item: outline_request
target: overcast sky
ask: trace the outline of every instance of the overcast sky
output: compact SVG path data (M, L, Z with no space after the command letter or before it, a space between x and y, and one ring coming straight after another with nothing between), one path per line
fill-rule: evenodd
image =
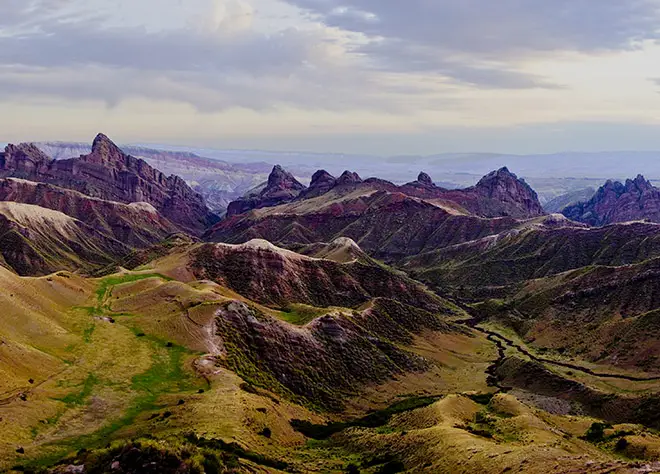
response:
M0 0L0 141L59 140L90 141L100 130L122 143L137 142L239 148L397 154L428 154L452 151L532 152L660 149L660 0Z

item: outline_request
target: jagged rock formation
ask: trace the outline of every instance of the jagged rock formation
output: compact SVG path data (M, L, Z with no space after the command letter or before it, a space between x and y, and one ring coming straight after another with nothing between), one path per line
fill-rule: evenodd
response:
M417 179L417 183L418 183L423 186L433 187L434 185L432 178L426 173L424 172L420 172Z
M617 181L607 181L589 201L569 206L562 211L565 216L573 220L595 226L601 226L619 222L625 222L644 219L654 222L660 222L660 189L655 187L640 174L633 180L629 179L623 184Z
M265 181L273 166L262 162L232 163L214 158L206 158L190 152L154 149L137 146L121 145L121 149L127 154L143 159L153 167L168 175L176 175L182 177L192 188L203 196L208 207L214 212L221 214L225 213L229 203L239 198L259 184ZM36 144L42 151L52 158L59 160L77 157L91 153L91 148L90 144L59 142L41 142Z
M362 179L357 173L346 170L342 174L337 180L336 185L350 185L362 183L363 181Z
M324 170L318 170L312 177L309 188L300 193L299 199L308 199L320 196L328 192L335 187L337 183L337 179L326 171Z
M489 174L473 187L461 190L448 190L435 186L430 176L422 172L417 181L401 186L376 178L363 179L356 173L347 170L337 179L323 170L316 172L308 189L303 186L278 166L275 178L271 180L266 188L229 205L228 218L255 208L271 207L294 201L300 201L325 195L331 191L340 189L349 192L359 189L385 191L391 193L401 193L413 197L432 200L444 200L454 202L472 214L483 217L503 217L528 218L543 215L544 212L536 194L531 187L504 168Z
M473 213L485 217L508 216L518 218L526 218L539 216L545 213L535 191L505 167L489 174L480 180L476 186L462 190L453 190L444 192L442 198L455 201Z
M202 197L191 189L182 179L176 176L167 177L144 161L125 154L106 135L100 134L94 140L91 153L77 158L62 160L52 160L33 144L9 145L0 156L0 177L14 177L52 184L75 190L92 197L125 203L140 202L149 203L168 219L182 229L195 234L200 234L208 226L214 222L214 216L207 208Z
M297 197L306 187L297 181L294 176L286 171L281 166L276 165L273 169L264 188L246 196L245 198L233 202L228 205L227 216L231 216L244 213L254 209L266 207L271 207L282 203L289 202Z

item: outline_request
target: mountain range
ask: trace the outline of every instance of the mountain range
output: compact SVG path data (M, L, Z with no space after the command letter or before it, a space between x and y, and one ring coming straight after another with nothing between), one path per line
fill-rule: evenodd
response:
M9 144L0 155L0 466L1 472L88 473L355 472L370 473L482 473L523 472L627 473L660 472L660 349L658 338L660 256L660 191L641 175L624 183L609 180L595 192L578 192L556 201L556 213L548 214L532 185L500 164L469 186L447 186L424 171L409 183L364 175L361 166L343 172L217 161L189 153L117 146L101 133L89 148L56 144ZM203 175L242 183L215 195L195 181ZM188 170L185 178L161 172L156 163L169 170Z

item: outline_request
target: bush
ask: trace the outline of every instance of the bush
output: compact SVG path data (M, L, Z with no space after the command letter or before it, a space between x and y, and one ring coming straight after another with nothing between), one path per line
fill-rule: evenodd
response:
M591 442L598 442L604 440L604 430L609 426L602 423L593 423L586 433L584 437L587 440Z
M622 451L626 449L629 443L626 438L620 438L617 442L615 446L615 450L618 451Z

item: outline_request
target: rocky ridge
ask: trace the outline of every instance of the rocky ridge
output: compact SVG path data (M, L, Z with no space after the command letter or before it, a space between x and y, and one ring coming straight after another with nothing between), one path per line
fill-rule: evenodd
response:
M214 222L214 216L207 208L202 197L191 189L182 179L176 176L166 176L145 162L124 153L106 135L100 134L94 140L91 153L80 157L62 160L52 160L34 144L8 145L0 156L0 177L13 177L52 184L80 192L88 196L121 203L147 202L182 230L198 235L208 226Z
M655 187L640 174L634 180L629 179L624 183L610 180L596 192L590 200L566 207L562 212L567 218L594 226L601 226L619 222L625 222L637 220L648 220L652 222L660 223L660 189Z

